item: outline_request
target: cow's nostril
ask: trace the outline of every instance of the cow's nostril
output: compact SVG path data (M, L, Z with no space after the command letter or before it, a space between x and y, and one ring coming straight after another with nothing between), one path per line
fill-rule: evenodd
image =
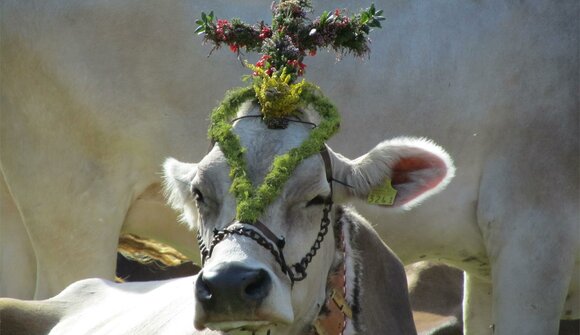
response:
M253 277L247 279L245 287L243 293L245 299L251 301L258 302L263 300L268 294L270 290L271 286L271 280L269 274L264 270L260 269L250 275Z
M213 295L212 296L212 292L210 288L205 281L203 275L200 275L198 279L195 284L195 295L199 301L203 302L207 302L211 300Z

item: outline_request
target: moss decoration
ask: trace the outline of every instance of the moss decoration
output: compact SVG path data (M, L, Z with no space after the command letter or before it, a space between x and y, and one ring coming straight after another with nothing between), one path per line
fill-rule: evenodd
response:
M307 82L302 82L300 93L300 101L302 106L311 106L320 116L322 120L318 126L312 130L310 136L298 147L292 149L285 154L275 158L271 168L261 185L254 188L248 176L244 155L245 151L241 144L237 135L233 133L232 126L229 121L235 116L241 104L256 97L254 87L249 87L236 89L228 92L221 104L212 112L209 136L212 140L218 143L230 167L230 176L232 180L230 191L237 200L237 210L236 219L242 222L254 223L278 195L294 170L304 159L319 152L330 137L338 131L340 123L340 117L336 109L328 99L322 95L316 86Z

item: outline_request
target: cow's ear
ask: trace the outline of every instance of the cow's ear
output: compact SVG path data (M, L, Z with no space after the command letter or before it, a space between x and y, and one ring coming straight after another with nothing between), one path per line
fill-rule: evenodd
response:
M190 187L191 187L191 183L197 172L197 164L184 163L172 158L167 158L163 165L164 191L166 198L170 206L181 213L182 213L187 202L193 200Z
M382 142L366 154L354 160L349 160L339 155L335 156L337 168L335 178L340 178L349 185L342 193L351 197L354 196L369 203L388 207L408 209L414 206L430 196L444 189L453 177L455 172L455 168L449 155L440 147L430 140L419 138L398 138Z

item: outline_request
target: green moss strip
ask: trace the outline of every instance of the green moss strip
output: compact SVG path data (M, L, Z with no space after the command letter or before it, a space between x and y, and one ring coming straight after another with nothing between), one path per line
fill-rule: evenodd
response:
M253 87L240 88L228 92L221 104L212 112L209 136L212 140L218 143L230 167L230 176L232 180L230 191L235 197L237 201L237 210L236 219L242 222L255 223L264 211L280 193L284 185L298 165L306 158L319 152L323 147L325 142L338 131L340 124L340 117L336 109L328 99L322 95L317 87L310 83L306 83L301 93L302 106L310 106L320 114L322 120L318 127L313 129L310 135L299 147L291 149L288 153L275 158L271 168L261 184L255 189L252 184L247 173L246 162L244 156L244 150L237 135L233 133L232 126L229 121L235 116L241 104L256 97Z

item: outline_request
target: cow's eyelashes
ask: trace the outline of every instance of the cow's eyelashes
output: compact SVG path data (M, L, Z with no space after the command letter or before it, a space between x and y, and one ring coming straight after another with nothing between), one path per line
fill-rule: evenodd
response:
M193 194L195 200L199 203L204 203L204 197L200 190L199 189L194 187L192 190L192 194Z
M326 198L320 195L318 195L306 203L306 207L314 206L317 205L321 205L325 203L325 200Z

